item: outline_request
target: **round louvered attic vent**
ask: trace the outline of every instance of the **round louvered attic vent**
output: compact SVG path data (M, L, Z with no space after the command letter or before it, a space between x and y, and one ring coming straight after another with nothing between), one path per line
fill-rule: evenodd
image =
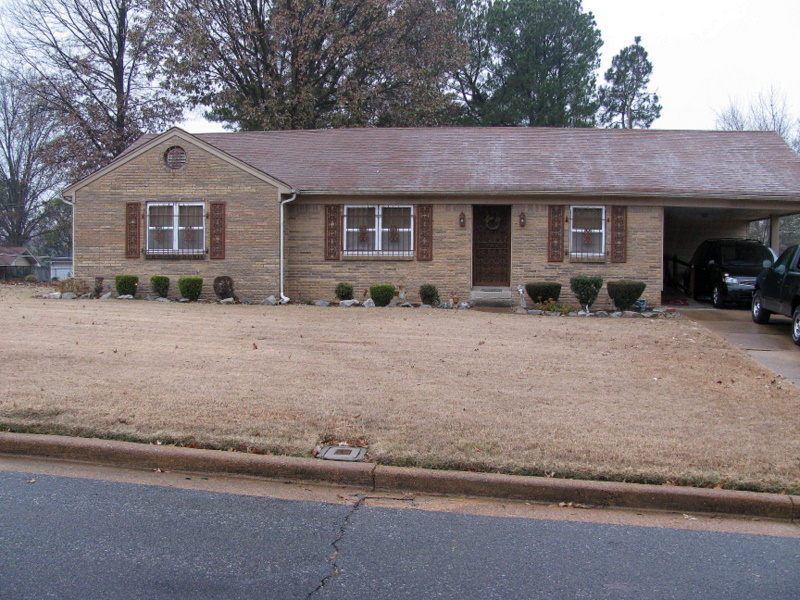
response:
M185 165L187 159L186 152L181 146L172 146L165 152L164 157L165 164L171 169L179 169Z

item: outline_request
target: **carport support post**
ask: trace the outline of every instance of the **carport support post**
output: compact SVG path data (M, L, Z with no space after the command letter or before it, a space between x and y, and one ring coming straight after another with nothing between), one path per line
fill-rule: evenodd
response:
M780 244L780 216L770 215L770 247L774 249L779 255L781 251Z

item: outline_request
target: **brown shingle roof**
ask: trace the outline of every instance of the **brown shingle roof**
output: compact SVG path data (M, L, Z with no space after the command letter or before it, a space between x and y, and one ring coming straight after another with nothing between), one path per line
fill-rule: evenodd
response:
M38 260L24 247L0 247L0 266L13 266L16 260L21 256L32 259L38 264Z
M754 132L524 128L392 128L220 133L198 134L198 138L303 192L344 193L498 193L652 195L671 197L783 198L800 200L800 159L775 132Z

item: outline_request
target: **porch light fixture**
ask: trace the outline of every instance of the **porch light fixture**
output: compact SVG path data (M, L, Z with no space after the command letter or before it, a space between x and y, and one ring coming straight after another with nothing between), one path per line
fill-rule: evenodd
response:
M521 212L519 216L519 223L520 227L525 227L526 221L526 216L524 212Z
M459 224L461 227L465 227L466 223L466 217L464 212L461 212L459 216Z

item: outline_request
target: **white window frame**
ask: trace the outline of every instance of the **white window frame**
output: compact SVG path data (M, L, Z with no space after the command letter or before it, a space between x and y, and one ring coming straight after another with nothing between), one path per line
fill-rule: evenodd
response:
M569 234L570 256L579 258L582 257L605 257L606 253L606 207L595 205L575 205L570 207L570 227ZM600 211L601 219L601 228L588 230L586 229L577 229L573 226L575 222L574 215L576 209L592 209ZM593 252L584 252L577 249L573 248L574 240L574 235L577 233L583 234L587 231L594 233L601 233L601 251L597 253Z
M146 253L150 255L158 255L162 254L173 255L201 255L205 253L205 232L206 228L205 217L205 203L193 201L177 201L173 202L157 201L146 203L146 240L147 248ZM150 231L156 229L156 227L151 226L151 207L159 207L162 206L171 206L173 209L172 222L172 247L168 248L156 249L150 248ZM202 210L201 226L191 228L202 232L201 238L202 240L201 247L193 249L180 249L180 235L187 227L180 227L180 211L181 207L190 207L193 206L199 206Z
M410 256L414 255L414 221L415 214L414 205L402 205L393 204L389 205L345 205L343 220L343 254L352 256L365 255ZM410 222L408 228L398 228L398 232L409 234L409 248L401 251L387 249L383 249L383 234L390 229L383 227L383 210L393 208L409 209ZM348 233L359 232L360 228L348 226L348 214L351 209L370 209L375 209L375 221L368 231L374 231L375 247L366 251L356 248L348 248Z

